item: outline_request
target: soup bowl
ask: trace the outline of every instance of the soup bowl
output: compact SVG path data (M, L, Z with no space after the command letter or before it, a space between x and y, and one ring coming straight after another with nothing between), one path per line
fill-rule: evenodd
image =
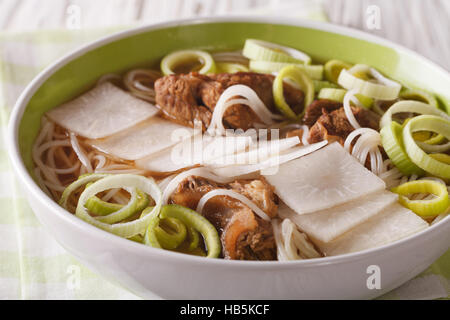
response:
M41 223L64 248L89 268L144 298L152 298L155 294L163 298L188 299L371 299L389 291L417 275L448 250L450 242L450 217L412 236L384 246L360 252L325 258L284 262L270 261L236 261L204 258L157 249L121 238L90 225L63 209L40 189L33 178L31 152L33 142L39 130L41 116L50 109L75 97L90 88L101 75L113 72L120 73L132 68L152 65L169 52L176 49L197 48L208 50L226 50L242 48L245 38L254 38L275 42L305 51L316 61L325 61L332 58L351 62L368 64L406 85L426 89L436 94L443 109L449 111L450 75L443 69L411 51L387 41L362 32L329 24L279 18L247 18L239 17L190 20L140 27L112 35L86 45L60 59L37 76L29 85L18 100L10 120L8 143L9 152L14 169L32 208Z

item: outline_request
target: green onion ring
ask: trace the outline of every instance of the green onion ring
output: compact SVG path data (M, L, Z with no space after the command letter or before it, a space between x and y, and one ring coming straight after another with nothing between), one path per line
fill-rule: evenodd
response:
M129 238L144 232L151 221L154 214L158 214L161 208L162 200L162 193L155 181L151 178L147 178L139 175L129 174L118 174L106 176L95 182L88 188L83 191L79 198L76 210L76 216L89 223L97 227L114 234L125 238ZM138 219L128 222L114 224L110 224L99 221L90 215L85 205L88 199L105 190L117 188L136 188L149 195L154 200L155 204L148 215L145 215ZM121 209L124 211L132 205L131 201Z
M352 67L352 65L343 61L333 59L335 60L329 60L324 66L325 76L326 80L336 84L340 73L343 69L348 69Z
M404 174L408 176L414 174L420 176L424 175L425 172L411 161L411 160L404 149L402 138L402 126L398 123L392 120L390 124L383 127L380 132L382 145L386 153L391 160L394 165Z
M392 119L392 115L397 113L404 112L410 112L417 113L423 115L425 114L439 116L446 119L450 119L450 116L444 112L434 107L429 105L422 102L411 100L400 101L395 103L385 112L380 121L380 129L387 125L391 123Z
M291 119L295 120L303 116L307 106L314 100L314 85L312 81L306 74L303 70L299 68L294 65L289 65L280 70L280 71L273 82L273 93L275 104L282 114ZM285 100L284 96L283 83L285 78L290 79L300 85L305 94L304 103L304 107L302 113L298 115L295 114Z
M414 181L408 182L391 189L392 192L399 194L399 202L404 206L408 208L423 218L427 218L436 216L446 211L449 205L449 200L447 187L442 183L430 180L418 180ZM410 200L406 195L415 193L434 194L436 198L429 200Z
M416 165L432 175L445 179L450 179L450 165L439 161L430 156L421 149L420 149L412 135L414 132L421 131L431 131L442 135L450 141L450 120L432 115L423 115L412 118L403 129L402 133L405 149L409 157Z
M163 74L166 75L174 74L174 68L184 62L196 59L202 62L203 64L202 68L197 73L203 74L214 73L216 69L215 63L212 57L208 52L199 50L179 50L171 53L165 56L161 61L160 67Z
M193 210L179 205L172 204L170 205L166 205L161 208L160 218L165 218L169 217L176 218L180 220L188 227L192 227L200 232L204 238L207 249L207 258L216 258L220 255L221 249L221 244L219 236L217 231L213 225L205 218L201 215Z
M133 211L129 212L126 216L118 220L114 220L112 214L122 209L124 205L120 204L107 202L102 200L96 196L92 197L86 202L85 206L89 211L97 216L101 216L96 219L103 222L112 223L122 220L135 214L141 211L147 207L149 203L149 199L147 195L138 189L132 188L136 194L136 205ZM89 187L89 184L86 186Z
M187 229L185 225L178 219L170 217L160 219L159 224L152 230L156 235L156 237L162 248L169 250L173 250L177 248L186 238L187 234ZM163 228L163 224L164 224L175 232L170 232Z

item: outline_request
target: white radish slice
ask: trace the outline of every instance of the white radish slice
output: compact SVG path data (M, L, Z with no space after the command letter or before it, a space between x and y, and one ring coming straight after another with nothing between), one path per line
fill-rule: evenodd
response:
M277 174L280 165L289 161L293 160L311 153L321 148L329 142L325 140L318 143L312 145L296 147L290 149L278 155L276 155L256 164L244 165L229 166L218 168L211 169L214 173L222 177L240 177L245 175L251 173L258 171L265 175L272 175Z
M418 232L428 227L428 223L406 208L396 203L384 209L383 212L373 217L369 220L330 242L326 243L315 242L319 249L327 256L332 256L364 250L381 246L402 239Z
M301 215L292 210L286 205L282 203L279 207L279 216L283 218L289 218L302 230L308 234L308 236L322 242L329 242L340 236L351 229L363 223L372 217L378 214L388 206L392 204L398 199L398 195L388 191L384 191L328 209Z
M255 143L255 148L251 148L251 150L243 152L231 154L228 156L214 159L214 163L221 167L229 165L245 165L261 163L263 161L271 157L279 154L284 151L289 149L299 144L300 140L298 136L288 138L272 140L260 140L256 145Z
M75 99L47 112L47 116L56 123L80 136L92 139L104 138L125 129L129 128L142 121L156 115L159 111L156 107L149 103L134 97L130 94L108 82L98 86Z
M136 166L143 169L158 172L170 172L196 165L214 162L218 158L223 158L230 154L242 151L248 147L252 141L251 137L246 136L240 137L213 137L196 135L173 146L163 150L157 153L135 161Z
M185 139L189 138L194 134L195 130L190 128L185 127L158 117L153 117L138 124L128 129L103 139L87 140L86 143L103 152L123 159L130 160L140 159L169 147Z
M275 189L276 194L291 208L299 214L304 214L333 207L368 195L385 189L385 183L362 165L336 142L326 147L301 158L280 165L277 174L264 176Z

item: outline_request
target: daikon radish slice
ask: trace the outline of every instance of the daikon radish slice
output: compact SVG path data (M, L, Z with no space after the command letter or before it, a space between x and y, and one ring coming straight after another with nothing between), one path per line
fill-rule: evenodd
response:
M399 198L395 193L384 191L331 208L307 214L299 215L284 204L279 206L279 216L283 218L289 218L302 230L310 237L322 242L329 242L340 236L351 229L363 223L372 217L378 214L387 207L395 202Z
M102 152L127 160L136 160L158 152L192 136L195 130L177 124L163 119L159 117L153 117L128 129L103 139L87 140L86 142Z
M330 208L368 195L385 189L385 183L362 165L353 157L338 143L333 143L321 149L303 157L284 163L280 165L277 174L265 176L269 183L275 188L275 192L288 206L299 214L304 214Z
M332 241L328 243L322 243L314 241L320 250L327 256L332 256L364 250L381 246L404 238L414 234L428 227L428 223L406 208L396 203L384 209L383 212L373 217L367 221Z
M105 82L75 99L47 112L47 116L56 123L80 136L92 139L103 138L115 134L157 114L159 110L151 104L137 98L108 82Z
M170 172L193 166L212 162L216 159L222 158L235 153L238 153L244 150L251 144L252 140L250 136L234 137L211 137L196 135L192 137L184 140L175 145L141 159L135 161L136 166L140 168L156 172Z

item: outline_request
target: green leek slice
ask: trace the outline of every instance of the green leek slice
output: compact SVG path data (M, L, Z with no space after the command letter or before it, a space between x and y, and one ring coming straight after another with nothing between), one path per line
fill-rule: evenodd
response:
M216 73L231 73L244 72L248 72L249 70L246 66L238 63L224 62L216 62Z
M173 52L165 56L162 60L160 65L162 73L165 75L175 74L174 70L178 67L185 64L199 63L203 66L197 71L202 74L215 73L216 69L215 63L212 57L208 52L197 50L182 50Z
M185 225L178 219L170 217L160 219L159 224L153 229L159 242L162 248L169 250L173 250L177 248L186 238L187 234L187 229Z
M340 72L344 69L348 69L352 67L352 65L343 61L332 59L334 60L330 60L325 64L324 68L326 81L327 80L333 83L337 84L338 79Z
M193 210L179 205L172 204L163 206L160 213L160 218L165 218L170 217L175 218L180 220L188 227L192 227L200 232L204 238L207 249L207 258L216 258L220 255L221 249L221 244L219 236L217 231L213 225L204 217Z
M404 174L408 176L414 174L420 176L424 175L424 171L414 164L409 157L404 149L402 138L402 126L395 121L391 121L390 125L385 125L380 132L382 145L386 153L394 165Z
M397 98L401 88L400 84L383 76L376 70L365 65L356 65L348 70L342 69L339 75L338 84L349 90L354 89L358 93L371 98L383 100L392 100ZM369 77L369 75L377 79L378 83L373 82Z
M311 79L316 80L321 80L323 77L323 73L324 67L321 65L309 65L277 62L252 60L251 60L249 64L249 69L256 72L265 73L269 73L278 72L285 67L290 65L294 65L303 70Z
M314 100L314 85L312 81L306 74L303 70L294 65L289 65L280 70L273 83L273 93L275 104L282 114L291 119L295 120L302 116L305 111L307 106ZM291 80L300 86L304 92L305 96L304 101L304 107L302 112L300 115L296 115L290 107L285 100L284 95L283 88L283 84L285 77Z
M426 103L436 108L438 108L438 104L436 98L431 94L421 90L404 89L406 90L401 91L399 95L399 97L405 100L414 100Z
M129 174L117 174L115 175L108 175L96 181L82 192L79 198L75 213L77 217L97 227L114 234L125 238L129 238L144 232L151 221L154 214L158 214L160 210L162 202L162 194L156 182L151 178L147 178L139 175ZM85 205L89 198L103 191L116 188L136 188L149 195L154 200L155 204L148 215L143 215L138 219L127 222L111 224L100 221L90 215ZM114 213L119 215L121 211L129 210L133 205L133 201L131 201L120 210Z
M85 205L85 206L89 211L97 216L107 216L123 208L123 204L113 203L107 202L102 200L96 196L89 198ZM136 213L141 211L147 207L149 203L149 197L141 191L136 189L137 197L137 204L135 212L131 212L129 216L131 216ZM99 218L98 218L99 221L108 222ZM85 186L88 187L92 184L90 183Z
M339 102L343 102L344 97L347 92L348 91L344 89L324 88L322 89L321 89L318 95L318 98L321 99L326 99L335 101Z
M107 174L101 174L95 173L97 174L86 174L79 176L79 178L68 186L65 189L59 201L60 205L67 210L68 210L68 201L71 195L80 188L88 184L104 178L105 177L109 175Z
M343 89L328 88L324 88L322 89L321 89L318 95L319 100L320 99L326 99L335 101L343 103L345 94L347 93L347 90ZM364 108L368 109L372 106L373 102L373 99L364 96L360 94L356 94L355 97L359 100L361 104Z
M328 81L314 80L313 79L314 88L316 93L320 92L321 89L326 88L339 88L339 86L333 83Z
M381 128L391 123L393 114L404 112L408 112L417 113L423 115L433 115L441 117L446 119L450 119L450 116L444 112L425 103L417 101L411 100L407 100L401 101L395 103L385 112L380 121L380 126Z
M247 39L245 43L243 51L243 55L249 59L254 60L261 61L282 62L299 63L310 64L311 58L306 54L298 50L273 43L265 41L253 39Z
M414 132L421 131L431 131L443 135L446 139L450 140L450 120L438 116L430 115L423 115L412 118L404 127L402 133L405 150L409 157L416 165L432 175L445 179L450 179L450 165L435 159L422 150L417 144L412 135Z
M399 194L399 202L404 206L408 208L420 216L424 218L434 217L446 211L450 204L447 187L442 183L430 180L418 180L414 181L408 182L390 190L393 192ZM413 193L432 194L436 196L434 199L428 200L411 200L406 196Z

